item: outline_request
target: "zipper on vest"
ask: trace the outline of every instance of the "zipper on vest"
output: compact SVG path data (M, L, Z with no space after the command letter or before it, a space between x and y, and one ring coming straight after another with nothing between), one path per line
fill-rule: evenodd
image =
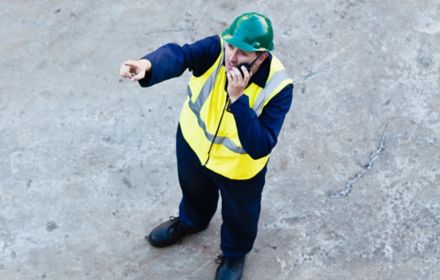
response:
M229 101L228 94L226 94L226 101L223 109L222 112L217 128L212 141L210 147L208 151L208 156L206 162L205 161L204 166L206 166L210 158L210 153L213 146L215 140L219 131L220 126L225 112L229 104Z

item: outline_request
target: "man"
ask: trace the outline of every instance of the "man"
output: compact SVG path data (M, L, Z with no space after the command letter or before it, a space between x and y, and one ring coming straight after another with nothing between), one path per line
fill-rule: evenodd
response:
M188 68L193 74L187 89L188 96L183 106L177 131L176 149L179 181L182 192L182 198L179 208L179 216L157 226L146 238L153 247L165 247L177 243L186 235L196 233L206 229L217 208L219 193L222 197L221 256L215 279L240 279L243 271L246 254L252 249L257 233L257 226L260 212L261 196L265 180L266 168L270 153L276 143L283 122L292 102L293 84L280 61L269 52L273 49L273 32L270 20L262 14L252 12L240 15L221 35L208 37L191 44L180 45L168 44L163 46L139 60L126 61L121 65L120 76L139 82L141 86L148 87L168 79L179 76Z

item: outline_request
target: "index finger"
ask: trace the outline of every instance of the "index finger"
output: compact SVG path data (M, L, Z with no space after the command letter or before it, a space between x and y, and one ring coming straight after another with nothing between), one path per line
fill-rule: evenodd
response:
M138 65L137 61L133 60L128 60L126 61L122 64L129 66L136 66L134 67L138 66Z
M241 67L241 70L243 74L243 78L246 79L252 74L248 71L247 66L246 68L243 64Z

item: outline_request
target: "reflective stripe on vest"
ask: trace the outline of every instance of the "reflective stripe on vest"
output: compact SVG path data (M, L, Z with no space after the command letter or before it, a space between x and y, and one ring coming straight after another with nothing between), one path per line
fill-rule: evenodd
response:
M253 109L257 115L258 117L261 114L264 106L265 102L280 83L289 78L287 73L284 69L280 71L276 72L272 77L266 84L264 88L259 94L254 104Z
M224 145L226 147L230 150L239 154L246 154L246 152L243 148L238 146L232 141L228 138L219 136L215 136L207 131L205 122L201 119L200 115L200 111L203 105L206 100L211 89L206 89L206 82L199 96L195 103L191 102L192 94L190 87L188 85L188 92L189 98L188 102L189 106L194 114L196 115L199 127L202 128L206 138L211 142L218 144Z

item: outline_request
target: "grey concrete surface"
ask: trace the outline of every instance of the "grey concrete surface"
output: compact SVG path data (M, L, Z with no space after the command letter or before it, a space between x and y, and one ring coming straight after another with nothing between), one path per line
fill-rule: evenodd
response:
M60 1L1 0L0 5L0 90L0 279L212 279L216 268L214 260L219 251L219 230L221 219L218 212L207 231L183 240L180 245L160 250L149 247L142 237L156 224L177 213L180 191L177 183L174 138L188 74L145 90L118 77L120 62L130 58L137 58L167 42L185 43L222 31L233 18L244 11L260 11L272 18L276 33L276 54L285 64L295 82L295 99L271 161L264 195L259 234L253 251L249 254L243 279L440 279L440 89L440 1L416 0L210 1Z

